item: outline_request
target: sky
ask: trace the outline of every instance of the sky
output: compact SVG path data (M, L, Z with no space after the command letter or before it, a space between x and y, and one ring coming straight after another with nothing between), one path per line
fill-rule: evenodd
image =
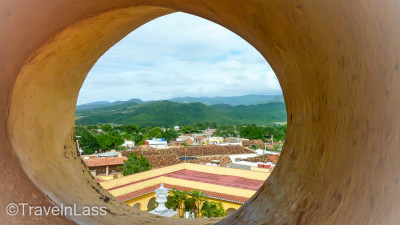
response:
M143 100L158 100L188 96L194 97L237 96L252 94L281 94L281 88L274 73L262 55L253 47L239 36L219 25L199 17L183 13L174 13L153 20L135 30L107 51L97 62L89 73L80 91L78 99L78 105L97 101L109 101L128 100L134 98L139 98Z

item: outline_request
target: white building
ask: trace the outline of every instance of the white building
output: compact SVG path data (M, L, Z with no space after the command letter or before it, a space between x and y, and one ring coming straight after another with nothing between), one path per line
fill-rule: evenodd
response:
M135 147L135 142L130 140L125 140L124 144L120 145L123 147L126 147L128 149L133 149L131 148Z
M146 140L144 143L144 145L147 145L151 147L157 148L161 148L168 147L168 143L167 142L164 138L160 139L153 138L152 140Z
M180 135L177 139L176 137L176 141L181 142L185 141L186 139L190 139L194 141L194 137L190 135L191 136L187 135Z

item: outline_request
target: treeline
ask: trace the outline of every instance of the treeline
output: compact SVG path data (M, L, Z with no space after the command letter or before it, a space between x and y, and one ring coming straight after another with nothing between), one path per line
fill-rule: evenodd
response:
M153 101L140 104L135 102L131 102L99 108L79 110L76 113L76 124L83 125L89 125L118 124L122 125L133 124L141 126L163 126L168 125L172 126L178 124L190 124L194 121L198 121L203 123L208 122L215 122L226 125L234 125L238 123L243 124L253 124L270 125L274 122L283 122L287 121L287 116L284 102L274 102L256 105L246 105L233 106L224 104L212 105L206 105L198 102L194 103L179 103L167 101Z
M219 126L214 122L211 123L207 122L203 123L197 122L193 124L188 124L180 126L180 130L176 131L173 126L159 127L150 127L152 126L142 127L130 124L129 125L113 126L106 124L102 126L95 125L81 126L76 126L76 134L80 147L84 152L84 154L92 154L101 149L105 150L110 149L119 149L124 142L124 139L134 141L136 145L143 145L145 140L149 140L153 138L165 138L166 141L175 140L180 134L198 134L203 132L208 129L217 129L212 136L227 137L238 137L250 139L260 139L264 141L273 137L275 141L282 141L285 139L286 129L286 125L281 125L267 126L263 127L252 124L248 125L241 125L229 126L225 125Z

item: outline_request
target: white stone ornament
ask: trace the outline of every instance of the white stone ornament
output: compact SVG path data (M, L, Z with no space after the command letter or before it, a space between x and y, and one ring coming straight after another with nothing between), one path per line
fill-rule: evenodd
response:
M155 209L149 212L149 213L167 217L171 217L177 215L177 211L170 209L166 208L165 203L167 202L168 192L169 194L169 189L164 187L163 183L161 183L159 189L158 187L155 191L156 201L158 203L158 207Z

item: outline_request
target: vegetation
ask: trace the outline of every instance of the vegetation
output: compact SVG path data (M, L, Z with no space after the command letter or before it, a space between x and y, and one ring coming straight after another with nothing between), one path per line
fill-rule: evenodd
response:
M170 99L168 100L172 102L185 103L199 102L206 105L225 104L234 106L243 105L252 105L263 104L273 102L284 102L283 95L246 95L244 96L220 97L214 97L210 98L206 97L201 97L197 98L193 97L181 97ZM141 104L146 103L140 99L131 99L127 101L120 101L112 102L102 101L89 103L77 106L76 108L77 110L92 109L106 107L111 106L115 106L127 103L134 103Z
M177 210L178 212L178 217L183 218L185 214L185 212L189 212L189 215L193 215L195 218L206 217L219 217L227 215L225 210L224 210L221 202L217 202L209 201L206 195L202 192L197 190L193 190L189 192L183 191L179 191L174 188L170 191L170 194L167 198L166 207L170 209Z
M77 127L76 129L76 133L77 139L79 143L80 148L84 151L84 154L92 154L99 150L100 146L97 140L90 131L82 127Z
M274 141L284 141L287 127L286 125L279 126L281 125L266 126L264 127L253 124L247 125L238 125L234 126L230 125L222 125L218 126L215 122L204 122L206 123L197 122L195 123L182 126L180 132L176 131L172 128L153 127L149 126L145 127L131 124L113 127L107 123L101 127L97 125L81 126L76 126L76 133L79 143L85 154L92 154L99 150L99 148L106 150L109 149L118 149L121 144L124 143L124 139L134 141L136 145L142 145L145 140L155 138L164 138L168 142L171 140L176 139L180 134L195 133L201 133L208 128L215 127L217 128L213 136L232 137L239 137L251 139L261 139L264 141L271 138L273 136ZM186 146L188 144L183 142L182 145Z
M223 207L222 203L220 202L209 201L206 199L203 204L202 208L202 212L203 216L209 218L213 217L217 217L226 216L226 212Z
M286 132L287 128L286 124L281 126L277 125L264 127L257 126L254 124L250 125L249 125L241 127L237 127L238 130L241 137L249 139L260 139L264 141L273 137L274 141L284 141L285 139Z
M208 106L201 103L179 103L167 101L157 101L140 104L134 102L130 102L122 104L92 109L92 108L77 111L76 124L84 125L103 124L122 124L120 125L135 124L141 126L165 126L170 127L176 125L182 126L192 124L194 120L203 123L207 122L211 125L218 123L222 125L227 125L246 124L253 123L261 125L270 125L274 122L282 122L286 121L286 111L284 102L275 102L263 104L246 106L242 105L237 106L225 105L221 104ZM189 133L193 132L189 126L183 131Z
M118 146L119 146L124 143L124 140L122 136L116 130L112 129L107 132L102 133L96 136L96 138L99 144L101 149L110 149L115 148Z
M217 128L215 134L214 132L214 136L229 137L236 137L238 136L236 130L234 126L227 126L225 125Z
M151 170L152 166L146 158L141 154L139 158L136 154L133 153L129 155L127 160L124 161L124 165L122 167L122 172L124 176L146 171Z

